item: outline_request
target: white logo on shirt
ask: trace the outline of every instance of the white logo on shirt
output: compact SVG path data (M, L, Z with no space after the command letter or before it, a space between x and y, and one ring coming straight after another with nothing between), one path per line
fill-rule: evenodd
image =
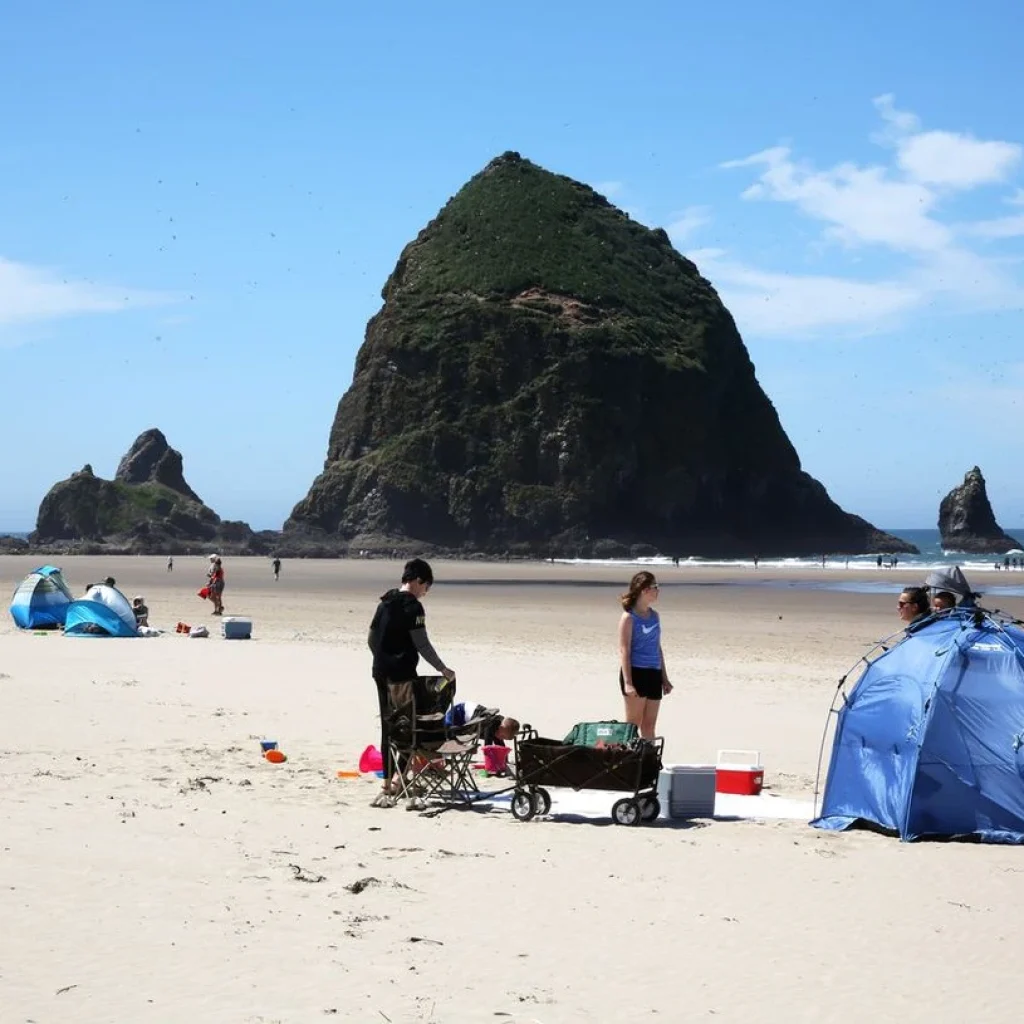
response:
M649 627L641 626L642 632L646 635L652 632L657 626L653 625Z

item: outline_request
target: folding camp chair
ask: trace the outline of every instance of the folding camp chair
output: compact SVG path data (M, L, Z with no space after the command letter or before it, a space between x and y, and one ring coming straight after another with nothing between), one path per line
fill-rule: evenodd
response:
M399 791L397 795L418 805L422 800L425 788L420 776L447 738L445 715L453 700L455 687L441 676L421 677L409 683L389 685L389 745L392 763L395 769Z
M437 749L435 758L426 765L422 775L425 786L425 795L452 804L467 804L479 799L481 795L473 770L473 764L487 735L500 715L496 709L481 709L474 717L461 725L448 727L446 741Z
M399 790L397 796L408 801L408 809L425 809L427 799L448 804L469 804L482 796L471 768L485 735L498 713L488 708L460 726L445 724L445 712L452 699L437 701L425 694L423 700L405 699L400 692L392 714L389 739Z

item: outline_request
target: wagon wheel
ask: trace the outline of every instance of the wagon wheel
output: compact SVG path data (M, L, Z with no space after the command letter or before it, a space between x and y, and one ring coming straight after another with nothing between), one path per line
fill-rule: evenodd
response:
M656 796L648 796L642 798L640 802L641 806L641 817L643 822L647 823L655 820L659 817L661 809L660 803Z
M615 823L630 826L638 825L642 818L640 802L632 798L618 800L612 807L612 818Z
M534 817L536 812L534 800L529 792L525 790L516 790L513 795L511 803L511 813L518 821L527 821Z
M548 814L551 808L552 801L550 795L546 789L542 788L537 788L534 794L534 814L538 816L543 816Z

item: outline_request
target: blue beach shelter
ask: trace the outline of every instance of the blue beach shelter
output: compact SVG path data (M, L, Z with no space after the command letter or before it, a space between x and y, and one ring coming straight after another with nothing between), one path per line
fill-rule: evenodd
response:
M869 663L839 711L820 817L811 823L818 828L837 830L860 824L891 831L906 841L924 837L973 837L985 842L1024 843L1024 631L1018 625L977 608L954 609L911 629L905 639Z
M67 609L64 636L99 636L125 638L139 636L133 609L125 596L116 588L104 585L92 586L84 598L72 602Z
M47 565L34 570L25 577L15 590L10 605L10 613L17 627L23 629L54 629L64 624L67 609L73 601L72 595L63 578L59 568Z

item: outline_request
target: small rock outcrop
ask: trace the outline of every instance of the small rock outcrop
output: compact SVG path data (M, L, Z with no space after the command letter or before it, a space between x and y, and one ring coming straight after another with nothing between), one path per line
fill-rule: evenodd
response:
M963 483L949 492L940 504L938 524L943 549L974 554L1004 554L1008 551L1023 547L1019 541L1005 533L997 523L987 493L986 483L980 468L975 466L965 476Z
M130 484L158 483L202 505L201 499L186 483L183 473L183 460L180 452L170 447L163 433L158 429L152 428L142 433L120 461L115 476L115 481Z
M90 463L52 487L40 505L35 532L30 539L34 547L70 542L87 542L104 546L106 550L124 550L142 553L178 550L184 542L230 544L233 551L244 547L255 536L247 524L238 522L223 523L218 515L200 500L184 479L182 454L170 447L161 431L152 428L140 435L120 462L113 481L96 476Z
M403 251L383 290L384 307L369 321L351 385L339 402L323 470L285 524L285 533L399 550L406 541L424 549L490 553L541 554L652 550L667 554L719 556L917 551L836 505L819 482L804 472L726 307L693 263L674 250L666 233L639 225L589 187L506 152L467 183Z

